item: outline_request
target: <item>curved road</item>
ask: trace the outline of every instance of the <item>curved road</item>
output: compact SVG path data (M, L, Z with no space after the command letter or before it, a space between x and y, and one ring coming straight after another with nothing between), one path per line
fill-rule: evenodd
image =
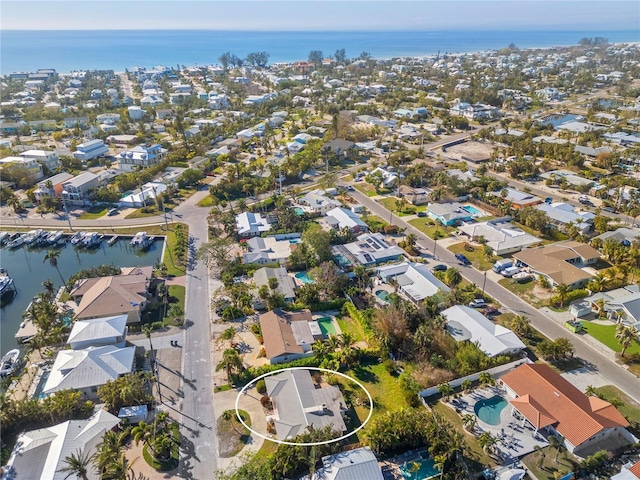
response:
M598 371L612 383L634 399L640 398L640 380L615 362L612 358L596 349L576 335L572 335L571 340L575 348L575 355L588 363L590 367ZM566 328L530 305L488 277L486 277L485 292L514 313L526 315L530 319L532 326L551 339L568 336ZM459 268L464 278L478 286L482 286L485 281L484 273L470 266L462 267L452 253L444 247L436 248L436 254L439 263L445 263ZM368 209L372 213L386 220L391 214L388 210L374 200L356 190L349 192L351 196ZM424 249L432 251L434 246L434 241L417 229L394 214L393 219L395 224L406 229L406 233L415 233L418 239L418 245Z

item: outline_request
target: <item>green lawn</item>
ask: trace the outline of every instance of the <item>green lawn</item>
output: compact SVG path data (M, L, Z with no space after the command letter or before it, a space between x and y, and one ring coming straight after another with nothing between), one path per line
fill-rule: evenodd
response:
M355 188L362 193L370 197L372 197L378 195L378 194L375 189L371 184L364 182L358 182L355 184Z
M534 295L534 289L537 282L531 281L524 283L519 283L509 278L505 278L498 281L498 283L533 306L538 308L548 305L549 297L540 298Z
M385 226L390 225L386 221L375 215L368 215L363 219L370 229L371 231L375 232L379 232L383 230Z
M99 218L103 216L107 213L108 209L103 207L92 207L78 217L78 219L95 219Z
M603 325L590 322L583 322L587 333L616 352L621 352L622 348L615 337L616 331L616 325ZM637 343L632 343L632 345L627 348L625 354L640 353L640 345Z
M622 402L620 406L617 407L621 414L632 424L640 424L640 405L616 387L611 385L595 388L597 394L607 401L611 401L615 403Z
M207 195L207 196L198 202L197 205L201 207L209 207L213 206L213 199L211 195Z
M571 472L575 464L579 462L569 453L564 449L560 451L557 457L557 464L554 460L556 455L556 450L550 447L546 447L536 452L535 450L521 459L531 473L539 480L554 480L564 474ZM562 474L556 477L556 472ZM540 456L544 456L541 463Z
M431 238L434 239L437 233L438 238L444 238L449 237L451 233L455 231L455 228L441 225L439 222L436 225L436 221L424 217L422 218L417 218L413 219L407 222Z
M148 211L144 211L143 208L146 209L149 207L143 207L132 212L125 217L126 219L130 219L143 218L155 216L162 215L162 212L156 211L158 210L154 208L152 209L148 209Z
M185 295L186 291L185 287L177 285L170 285L168 288L168 298L169 302L167 306L167 312L172 305L177 304L182 310L184 313L185 305ZM165 317L164 320L164 324L172 324L172 319Z
M338 324L342 332L347 332L353 335L357 342L364 341L364 336L359 325L356 322L349 318L346 320L342 318L336 318Z
M464 456L471 471L481 471L487 465L495 466L496 462L492 458L485 454L478 441L478 437L470 434L463 428L461 417L451 408L439 401L434 405L432 405L433 410L441 415L454 426L456 431L462 432L469 448L469 453Z
M400 217L415 215L417 212L426 211L427 205L414 206L406 202L402 211L398 212L396 208L395 202L397 201L397 197L393 196L394 197L387 197L379 200L378 203L382 204L387 210L392 211L396 215Z
M180 265L175 257L173 250L176 240L175 232L171 229L170 229L167 235L167 241L162 262L167 266L167 275L172 276L181 276L186 274L186 268L182 265ZM188 227L183 224L187 237L188 235ZM175 228L174 226L169 228Z
M472 262L473 266L483 271L491 269L496 261L503 257L492 256L488 258L485 254L482 247L472 247L472 251L465 250L465 241L457 244L452 245L447 249L456 254L460 253L464 255Z

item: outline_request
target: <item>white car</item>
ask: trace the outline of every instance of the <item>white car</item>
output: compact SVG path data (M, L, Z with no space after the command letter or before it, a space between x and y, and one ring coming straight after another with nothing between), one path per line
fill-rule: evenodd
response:
M484 299L474 299L473 301L469 303L469 307L478 308L484 307L485 306L485 302Z

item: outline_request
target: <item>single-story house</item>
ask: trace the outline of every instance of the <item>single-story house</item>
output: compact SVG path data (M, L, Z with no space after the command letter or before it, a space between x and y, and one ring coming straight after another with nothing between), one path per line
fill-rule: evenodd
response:
M375 270L379 279L386 283L393 281L398 285L398 289L414 302L419 303L426 298L442 293L450 293L450 288L432 274L426 265L418 263L404 262L403 263L379 267Z
M121 198L118 203L121 207L130 208L137 208L142 207L154 202L157 196L167 190L167 184L160 182L149 182L144 184L141 189L137 189L128 195Z
M80 391L88 398L96 398L99 387L122 376L134 372L135 346L121 348L111 345L97 347L90 347L80 350L63 350L59 351L43 390L44 394L49 394L68 389Z
M527 347L511 330L494 323L475 309L467 306L455 305L440 313L447 319L446 330L458 342L468 341L476 344L487 356L492 357L500 355L516 355Z
M559 434L564 440L564 445L569 452L578 454L582 451L606 450L619 447L638 440L625 429L630 424L612 404L595 396L587 396L547 364L525 363L503 375L499 381L505 388L512 408L537 430L545 429L550 434Z
M62 480L70 476L60 470L67 467L66 458L80 451L89 457L96 453L96 446L102 441L103 435L118 425L119 419L103 409L99 409L87 419L79 420L70 420L45 428L27 431L19 435L6 466L5 474L1 475L3 480L15 479L42 480ZM87 479L96 480L100 478L99 473L90 461L87 470Z
M631 228L621 227L613 231L608 231L601 234L595 237L596 238L602 240L603 242L609 239L612 239L621 244L628 246L636 239L640 238L640 229L636 228Z
M457 202L449 202L445 203L430 203L427 207L427 215L431 218L438 221L443 225L448 226L452 226L462 222L471 221L473 217L471 213L463 208L461 204Z
M600 292L586 298L585 301L595 310L599 310L602 303L608 318L619 323L635 327L640 330L640 286L633 284L606 292Z
M555 202L550 204L545 203L537 206L537 209L544 212L550 220L552 224L556 225L559 229L564 230L570 224L574 225L582 233L586 233L592 230L595 214L588 211L578 211L572 204L561 202Z
M310 311L287 312L280 309L275 309L260 315L259 320L267 359L272 364L288 362L313 355L312 344L317 340L323 338L321 332L319 336L313 334L310 325L313 321Z
M383 168L382 167L378 167L372 170L371 174L380 173L382 180L382 185L381 183L382 188L390 189L394 187L398 181L399 177L397 173Z
M348 152L354 150L356 147L354 142L346 140L340 139L333 139L323 145L322 150L327 149L338 157L342 158L346 156Z
M428 203L429 197L431 190L424 188L416 188L406 185L401 185L399 188L399 194L407 201L413 205L422 205Z
M274 412L272 419L275 425L276 435L279 440L290 440L307 431L307 427L321 429L328 426L340 436L346 431L346 427L343 416L347 410L346 404L339 387L331 385L324 385L317 389L309 370L286 370L281 373L266 377L265 381L268 395L272 401Z
M543 203L545 201L541 197L515 189L509 187L494 192L488 192L489 195L498 196L511 203L511 206L516 209L538 205ZM505 189L507 193L505 197L502 196Z
M325 216L324 221L332 228L338 230L345 228L349 229L354 234L363 233L368 231L368 225L356 214L348 209L339 207L328 211Z
M271 230L271 225L268 220L259 213L245 212L236 215L236 226L239 238L248 238L261 235L262 233Z
M81 320L119 315L128 315L128 324L141 322L141 312L146 308L148 291L152 274L152 267L136 267L121 275L91 278L79 280L71 291L70 296L76 305L75 312L75 320Z
M357 265L371 266L402 259L404 255L404 250L397 246L389 244L381 233L366 233L357 237L356 241L345 244L341 246L337 244L337 253L345 256L352 264Z
M556 170L552 171L548 171L540 174L539 176L545 180L549 179L555 182L560 183L564 178L569 185L579 186L590 187L595 183L594 180L582 177L569 170Z
M583 243L572 241L567 241L537 248L528 248L514 254L513 256L518 266L526 266L536 275L546 277L552 286L560 284L566 284L572 289L584 287L591 279L592 275L581 268L595 264L600 257L600 253L592 247Z
M312 190L298 200L298 203L308 206L312 212L324 214L333 209L341 206L340 202L332 198L327 197L324 190Z
M282 264L287 260L300 241L301 234L297 233L292 233L288 234L280 234L264 237L253 237L245 241L248 248L247 252L243 253L243 262L248 264L253 263L265 265L266 264L278 262Z
M274 290L283 295L286 302L293 302L295 299L295 284L293 279L287 272L286 267L280 267L274 268L268 267L264 267L255 271L253 275L253 281L258 289L263 286L269 287L269 281L273 279L277 280L278 284Z
M338 453L333 455L322 457L322 461L323 467L317 470L311 480L330 480L353 479L380 480L385 480L376 457L369 447L362 447L356 449Z
M541 242L541 239L525 232L511 223L511 217L504 217L497 219L476 223L463 225L458 229L473 240L484 238L486 245L490 246L493 250L495 255L501 256L516 252Z
M124 347L128 329L127 324L128 315L122 315L75 321L66 343L74 350L77 350L93 346L114 345L120 347Z

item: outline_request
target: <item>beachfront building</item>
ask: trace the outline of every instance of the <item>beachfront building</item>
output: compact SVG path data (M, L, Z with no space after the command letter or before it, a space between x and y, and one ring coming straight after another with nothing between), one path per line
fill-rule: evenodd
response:
M419 305L425 299L441 293L450 293L450 288L436 277L433 274L426 265L418 263L404 262L399 264L383 266L376 268L376 273L379 279L385 283L393 283L397 286L399 291L415 303Z
M583 243L572 241L567 241L536 248L528 248L514 254L513 256L518 266L525 267L537 276L545 277L551 286L566 284L572 289L584 287L591 279L593 275L584 269L596 263L600 257L600 253L592 247Z
M523 351L527 347L512 331L500 325L494 323L475 309L467 306L455 305L441 312L446 319L446 330L458 342L472 342L489 357L495 357L501 355L515 355Z
M502 256L516 252L533 245L541 243L541 239L525 232L511 223L511 217L505 217L478 223L471 223L460 226L459 230L473 241L484 240L485 244L491 247L495 255Z
M99 176L91 172L87 171L68 180L63 183L61 196L63 201L76 205L83 205L87 199L91 190L99 187L100 181Z
M139 168L146 168L154 165L160 162L165 156L167 152L167 149L163 148L158 144L149 146L143 145L134 147L119 153L115 157L118 163L118 169L127 172L131 172Z
M308 426L318 429L329 427L340 436L347 429L343 417L347 410L346 404L339 387L331 385L323 385L317 386L314 382L309 371L303 370L286 370L281 373L266 377L265 381L268 395L272 401L274 413L269 420L273 420L276 431L276 435L279 440L290 440L307 431Z
M506 390L513 412L518 412L536 431L545 430L547 434L555 435L559 434L568 451L580 456L586 456L598 450L613 450L638 441L626 428L630 424L612 404L595 396L587 396L548 365L536 363L525 363L503 375L499 382Z
M93 160L91 159L102 157L110 151L107 145L105 145L104 141L99 139L95 139L78 145L77 150L73 152L73 156L77 159L84 161Z

